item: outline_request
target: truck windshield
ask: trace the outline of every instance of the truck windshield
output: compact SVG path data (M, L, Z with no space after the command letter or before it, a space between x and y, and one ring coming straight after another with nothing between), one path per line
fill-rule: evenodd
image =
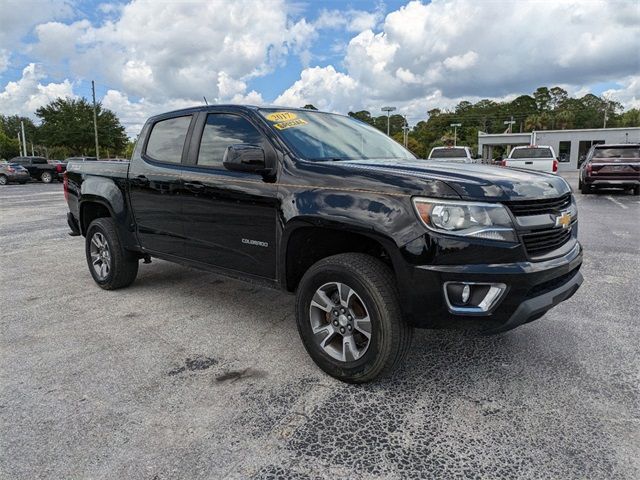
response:
M443 158L462 158L467 157L466 150L461 148L447 148L443 149L434 149L431 153L429 159Z
M523 148L519 149L514 149L511 154L510 158L515 159L553 159L553 154L549 148Z
M631 146L600 148L596 148L594 151L593 158L597 159L602 158L632 158L636 159L640 158L640 146Z
M350 117L322 112L293 110L271 109L260 109L261 114L273 128L300 158L313 161L371 159L396 159L407 160L417 158L398 143L375 128Z

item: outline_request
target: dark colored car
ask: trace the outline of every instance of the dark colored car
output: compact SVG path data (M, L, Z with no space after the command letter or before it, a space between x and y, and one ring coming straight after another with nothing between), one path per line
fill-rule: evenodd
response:
M25 168L20 165L16 163L8 163L2 162L0 165L0 185L4 186L11 182L16 182L21 184L25 184L30 178L29 172Z
M10 160L10 163L15 163L24 167L33 179L40 180L44 183L50 183L55 180L62 178L64 171L59 165L53 165L49 164L46 158L35 156L24 156L20 157L15 157Z
M596 191L601 187L610 188L621 188L631 190L634 195L640 195L640 144L599 144L592 147L580 167L579 178L579 188L584 195Z
M346 382L365 382L390 371L407 355L414 327L479 329L487 333L503 332L541 317L549 309L572 296L581 284L582 247L578 241L577 209L568 183L559 176L477 164L452 164L422 161L377 129L349 117L315 111L234 106L207 106L168 113L151 118L143 127L130 162L70 162L64 182L71 232L85 236L86 260L94 281L105 290L126 287L136 279L140 259L160 258L237 277L295 293L297 327L308 353L322 370Z

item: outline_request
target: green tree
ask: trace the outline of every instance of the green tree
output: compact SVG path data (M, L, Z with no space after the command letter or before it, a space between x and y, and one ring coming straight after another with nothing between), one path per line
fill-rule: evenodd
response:
M307 104L303 107L302 107L303 109L318 110L313 104Z
M19 143L17 138L12 138L5 134L2 128L0 128L0 159L10 159L20 154L19 149Z
M85 154L95 155L95 147L92 105L85 99L59 98L36 110L36 115L42 120L39 129L39 137L41 142L48 147L67 147L72 155ZM114 112L97 105L97 118L99 142L101 148L118 154L124 151L128 140L124 129Z
M633 108L622 114L620 120L620 127L640 127L640 109L636 108Z

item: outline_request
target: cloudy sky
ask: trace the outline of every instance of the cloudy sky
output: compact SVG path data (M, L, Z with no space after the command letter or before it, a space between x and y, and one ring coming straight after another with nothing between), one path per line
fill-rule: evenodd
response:
M212 102L236 102L300 106L310 102L322 109L343 112L365 108L377 114L382 105L394 105L412 121L424 118L429 108L450 108L463 99L474 101L483 98L508 99L543 85L561 85L575 96L591 92L621 101L627 108L640 106L640 0L514 1L493 0L351 1L218 0L194 1L133 0L125 3L84 0L1 0L0 5L0 113L31 115L36 108L59 96L91 96L91 80L95 79L98 99L118 114L130 135L135 135L148 115L203 102L203 95Z

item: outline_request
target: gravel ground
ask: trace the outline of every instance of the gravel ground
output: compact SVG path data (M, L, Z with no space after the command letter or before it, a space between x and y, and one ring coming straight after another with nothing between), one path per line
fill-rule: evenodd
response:
M468 333L418 330L407 365L392 378L365 386L343 385L318 371L299 342L293 315L293 296L160 261L141 267L137 282L128 289L107 293L94 285L84 260L83 238L68 236L61 184L1 187L0 193L0 478L23 479L46 478L139 479L217 478L360 479L387 478L546 478L567 479L640 478L639 326L640 198L616 192L578 197L581 218L580 236L585 249L584 284L575 296L535 322L498 337L479 337Z

